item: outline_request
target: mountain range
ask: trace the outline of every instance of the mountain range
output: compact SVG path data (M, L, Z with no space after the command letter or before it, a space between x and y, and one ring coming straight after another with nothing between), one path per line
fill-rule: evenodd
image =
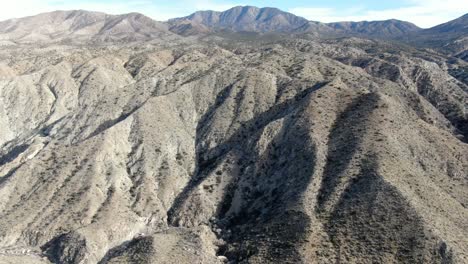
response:
M280 10L275 8L260 8L249 6L238 6L223 12L207 11L199 11L187 17L172 19L167 22L171 27L173 32L184 35L188 33L183 29L192 28L205 29L198 32L195 30L188 31L189 34L220 30L255 32L312 33L318 33L332 35L360 34L370 36L396 36L412 32L422 30L412 23L396 20L377 21L367 22L348 22L322 23L308 20Z
M279 263L312 263L325 264L348 263L468 263L468 88L467 15L427 30L399 20L325 23L310 21L276 8L233 7L225 12L204 11L160 23L139 13L116 15L79 10L54 12L0 22L0 264L56 264Z
M458 52L466 49L466 39L462 38L468 30L467 14L455 20L427 29L422 29L411 23L394 19L381 21L344 22L324 23L308 20L280 10L275 8L259 8L251 6L237 6L223 12L209 11L198 11L186 17L170 19L166 22L158 22L141 14L133 13L122 15L107 15L103 13L79 10L73 11L57 11L24 18L7 20L0 23L0 39L4 45L10 42L65 41L75 40L112 41L123 40L127 41L146 40L157 38L163 34L167 36L173 33L184 36L204 34L227 31L232 32L277 33L290 34L312 34L318 37L337 37L356 36L377 38L415 43L423 47L440 47L440 42L450 37L451 46L458 46L452 50Z

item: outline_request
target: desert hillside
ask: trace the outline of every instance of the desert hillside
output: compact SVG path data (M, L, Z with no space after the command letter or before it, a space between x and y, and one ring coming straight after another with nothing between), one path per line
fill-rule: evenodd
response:
M468 116L468 63L462 55L466 48L444 52L436 46L426 46L427 31L399 21L367 23L314 23L279 10L245 7L224 12L204 12L166 22L158 22L137 13L116 16L84 11L62 11L0 22L0 257L0 263L68 263L72 264L115 263L468 263ZM458 27L446 42L468 37L465 19L435 27L447 33L449 25ZM396 41L392 36L418 34L414 42ZM311 24L314 28L312 34L306 30Z

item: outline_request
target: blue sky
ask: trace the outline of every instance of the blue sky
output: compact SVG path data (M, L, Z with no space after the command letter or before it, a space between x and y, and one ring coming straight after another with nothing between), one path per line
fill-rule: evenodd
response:
M237 5L251 5L261 7L268 6L277 7L281 9L304 17L310 20L325 22L344 21L380 20L394 18L412 22L421 27L427 28L458 17L468 12L468 0L396 0L390 1L386 0L374 1L367 0L363 1L349 0L344 1L332 0L307 0L285 1L274 0L270 1L216 0L203 0L199 1L191 0L166 1L158 0L58 0L2 0L0 12L0 20L57 10L86 9L84 10L100 11L112 14L119 14L131 12L139 12L158 20L166 20L170 18L184 16L198 10L211 10L222 11Z

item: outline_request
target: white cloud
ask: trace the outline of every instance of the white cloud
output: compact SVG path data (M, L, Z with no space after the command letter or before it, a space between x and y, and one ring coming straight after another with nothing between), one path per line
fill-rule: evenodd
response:
M288 9L288 11L311 20L324 22L378 20L397 19L411 22L421 27L426 28L449 21L463 15L468 12L468 0L447 0L443 1L429 0L408 0L408 6L394 9L381 10L357 9L338 10L331 8L315 8L301 7Z

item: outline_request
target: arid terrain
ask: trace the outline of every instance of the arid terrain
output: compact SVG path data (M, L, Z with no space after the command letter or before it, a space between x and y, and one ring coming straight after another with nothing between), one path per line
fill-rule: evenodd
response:
M225 12L199 12L187 17L158 22L137 13L116 16L86 11L60 11L0 22L0 264L208 263L468 263L468 15L430 29L421 29L410 23L396 20L367 22L322 23L311 21L272 8L237 7Z

